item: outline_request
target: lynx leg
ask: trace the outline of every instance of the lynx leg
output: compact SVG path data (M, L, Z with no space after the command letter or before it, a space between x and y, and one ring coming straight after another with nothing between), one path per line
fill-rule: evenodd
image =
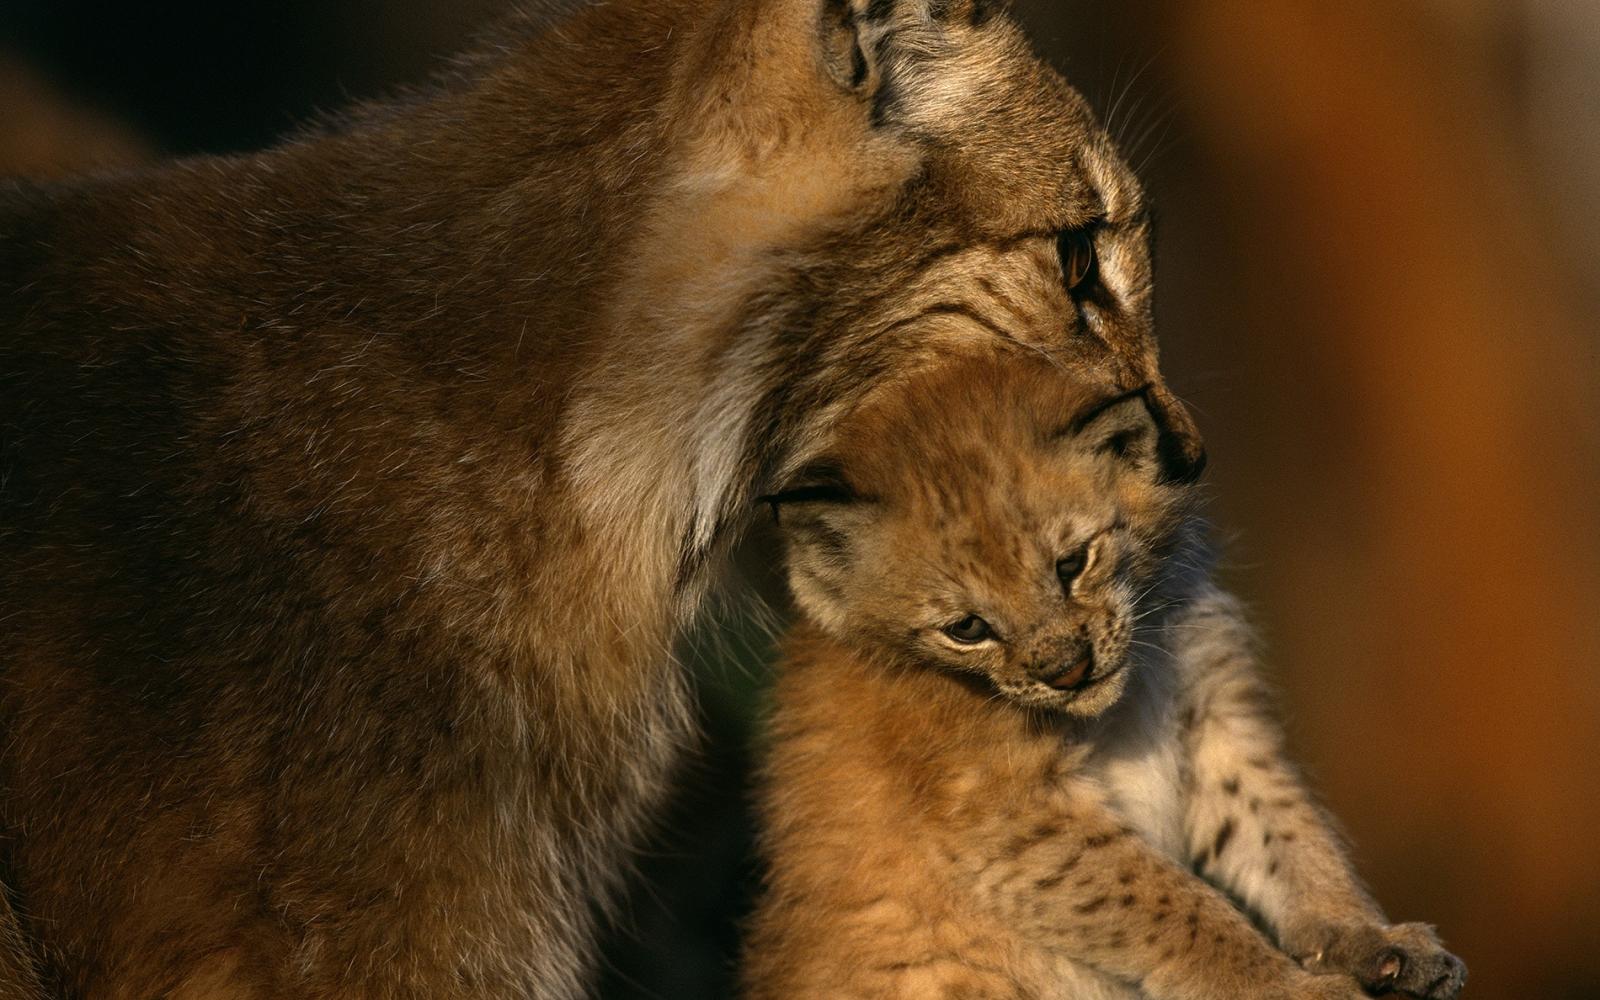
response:
M960 879L980 903L1021 934L1052 951L1136 985L1152 1000L1281 1000L1308 998L1354 1000L1362 995L1354 981L1345 975L1312 975L1274 948L1221 893L1153 849L1107 807L1096 784L1070 778L1065 786L1053 791L1051 809L1030 803L1025 824L1008 817L988 817L964 838L947 842L947 854Z
M1236 896L1263 918L1285 950L1308 967L1351 973L1369 990L1402 992L1435 1000L1448 1000L1458 994L1465 980L1465 965L1444 949L1432 929L1420 924L1391 925L1357 878L1338 835L1284 754L1283 739L1251 652L1250 636L1235 602L1217 592L1200 598L1173 627L1174 643L1189 681L1187 709L1192 713L1187 738L1192 777L1186 823L1190 854L1197 872Z

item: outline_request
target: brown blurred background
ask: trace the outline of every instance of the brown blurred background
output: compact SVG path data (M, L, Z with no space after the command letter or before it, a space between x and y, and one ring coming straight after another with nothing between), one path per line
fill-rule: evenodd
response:
M1159 316L1169 378L1196 408L1211 451L1215 518L1230 541L1228 581L1254 603L1301 759L1352 837L1363 870L1394 918L1432 920L1473 969L1469 997L1600 998L1600 487L1600 5L1586 0L1221 0L1017 1L1039 44L1107 116L1159 206ZM11 0L0 9L0 172L56 173L168 154L259 146L310 113L422 76L501 0L242 0L234 3ZM605 997L724 996L737 919L750 881L742 791L761 667L759 648L733 627L708 660L704 703L713 741L694 770L609 951Z

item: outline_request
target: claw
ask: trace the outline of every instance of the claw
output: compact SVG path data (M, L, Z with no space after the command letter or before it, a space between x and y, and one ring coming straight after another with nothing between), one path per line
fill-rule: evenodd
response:
M1380 955L1374 971L1374 975L1367 985L1372 988L1380 990L1387 990L1393 987L1404 971L1405 959L1402 953L1391 948Z

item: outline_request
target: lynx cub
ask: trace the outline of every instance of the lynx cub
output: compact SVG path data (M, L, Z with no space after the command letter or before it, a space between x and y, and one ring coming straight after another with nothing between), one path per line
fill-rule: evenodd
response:
M762 805L770 887L754 918L745 977L752 999L841 998L1359 998L1363 988L1454 998L1465 969L1422 924L1390 926L1354 876L1336 837L1284 757L1233 608L1204 582L1192 488L1164 480L1158 467L1156 426L1140 392L1100 399L1039 363L965 359L878 394L844 422L829 454L772 501L788 546L790 582L804 620L787 640Z

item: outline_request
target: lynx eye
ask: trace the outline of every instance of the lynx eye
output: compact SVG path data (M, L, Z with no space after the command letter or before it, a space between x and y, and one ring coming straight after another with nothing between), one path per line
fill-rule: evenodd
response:
M944 634L956 642L970 645L985 641L994 637L994 633L990 625L983 619L975 615L970 615L942 629Z
M1091 230L1086 228L1063 231L1058 237L1058 250L1066 288L1070 292L1076 292L1086 286L1093 276L1096 266L1096 254Z
M1056 565L1057 576L1064 588L1070 593L1072 584L1085 568L1088 560L1088 546L1084 545L1072 553L1060 559Z

